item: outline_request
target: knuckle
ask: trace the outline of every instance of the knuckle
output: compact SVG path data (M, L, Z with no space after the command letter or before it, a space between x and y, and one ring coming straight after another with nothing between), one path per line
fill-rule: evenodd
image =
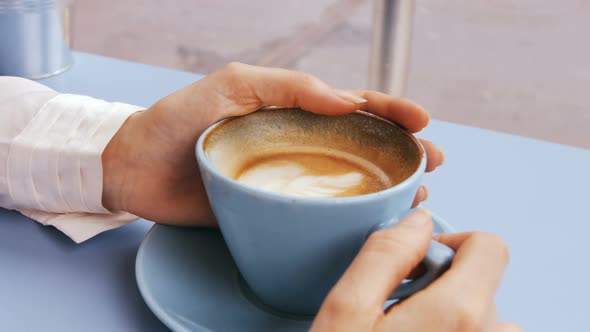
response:
M521 327L516 324L512 323L503 323L503 331L512 332L520 332L524 331Z
M303 85L313 86L317 85L320 81L318 78L313 75L303 72L296 72L297 80Z
M459 301L451 304L449 310L451 314L452 320L456 331L461 332L479 332L484 331L485 327L485 316L482 310L478 310L475 306L463 301Z
M397 236L388 230L383 231L379 231L372 234L369 238L367 244L372 251L389 255L396 253L402 253L402 255L416 261L420 260L422 256L421 250L408 237Z
M349 317L358 314L357 303L348 296L330 296L326 299L325 303L321 310L330 317L334 318L339 317Z
M225 65L222 69L223 72L229 76L232 77L240 76L243 73L245 65L239 62L230 62Z
M466 315L457 317L457 327L456 331L461 332L483 332L485 329L485 325L482 320L476 319L475 317Z
M443 290L442 289L431 293L434 295L428 303L428 307L437 317L441 324L441 330L450 330L460 332L480 332L485 330L486 326L488 309L480 303L468 300L464 297L458 297L457 294L447 289Z
M510 256L509 249L507 243L503 239L498 236L494 234L482 232L476 232L473 236L474 242L483 246L485 246L494 250L494 252L498 253L506 263L510 261Z

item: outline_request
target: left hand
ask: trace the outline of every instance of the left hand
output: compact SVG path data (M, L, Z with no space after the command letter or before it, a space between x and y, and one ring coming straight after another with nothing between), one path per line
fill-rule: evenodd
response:
M109 143L103 154L103 205L113 211L126 211L146 219L165 224L213 226L215 222L201 179L194 151L195 143L203 131L214 123L227 117L245 115L267 105L301 108L315 113L331 115L346 114L361 109L374 113L397 123L411 132L421 131L427 124L430 116L422 108L409 100L392 97L376 91L346 91L334 89L315 77L301 72L232 63L205 78L162 99L145 111L132 115L124 124ZM444 153L429 141L421 140L427 154L427 171L431 171L443 163ZM428 190L421 186L415 197L414 206L426 199Z

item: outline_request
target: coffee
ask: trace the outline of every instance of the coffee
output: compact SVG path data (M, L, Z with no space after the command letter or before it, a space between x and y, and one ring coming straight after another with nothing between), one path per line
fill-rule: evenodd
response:
M244 164L239 167L234 177L238 181L250 186L273 192L306 197L341 197L361 195L377 192L391 186L391 182L385 173L372 163L349 153L322 148L303 148L291 147L274 152L268 152L250 157Z
M417 170L423 153L415 138L394 125L370 115L356 113L340 116L323 116L300 110L264 110L246 116L230 119L218 126L207 135L203 144L208 161L219 172L250 187L294 196L317 197L343 197L363 195L382 191L404 181Z

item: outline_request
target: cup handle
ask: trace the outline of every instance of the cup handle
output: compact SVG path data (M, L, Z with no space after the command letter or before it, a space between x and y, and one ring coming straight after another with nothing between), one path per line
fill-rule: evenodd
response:
M446 271L450 266L455 254L453 250L447 246L439 242L433 240L422 262L425 269L425 273L416 279L401 284L388 299L391 300L405 298L426 287ZM442 228L445 232L449 231L449 226L443 221L439 221L438 217L433 216L432 222ZM388 228L394 225L393 221L379 224L372 230L375 231Z

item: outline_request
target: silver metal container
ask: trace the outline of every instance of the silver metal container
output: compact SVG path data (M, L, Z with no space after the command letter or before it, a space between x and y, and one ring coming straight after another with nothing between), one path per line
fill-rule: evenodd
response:
M0 0L0 75L19 76L34 79L40 79L61 73L73 65L73 59L71 51L71 12L72 0Z

